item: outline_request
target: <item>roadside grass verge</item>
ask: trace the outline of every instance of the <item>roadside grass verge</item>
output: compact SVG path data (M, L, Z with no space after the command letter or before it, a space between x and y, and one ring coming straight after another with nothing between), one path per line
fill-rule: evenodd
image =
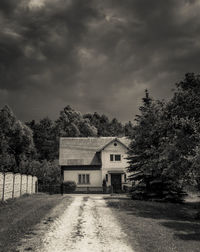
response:
M15 251L16 245L24 235L30 233L34 226L42 220L50 211L52 209L63 201L63 199L70 203L71 201L70 197L63 196L59 195L36 194L32 195L27 195L5 202L0 202L0 251Z
M196 202L193 202L181 204L163 203L146 201L140 201L128 199L127 197L112 197L110 198L105 198L108 206L112 209L113 213L118 220L123 230L127 235L127 239L135 251L144 252L169 252L173 251L180 252L200 252L200 221L195 220L195 216L200 207L200 203Z

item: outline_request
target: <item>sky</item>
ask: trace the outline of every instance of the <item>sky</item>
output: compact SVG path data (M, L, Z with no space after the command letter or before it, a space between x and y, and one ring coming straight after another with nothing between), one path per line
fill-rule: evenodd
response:
M6 103L10 106L19 119L24 121L37 120L47 116L55 120L63 108L68 105L83 113L91 113L96 112L105 114L111 118L115 117L123 122L134 120L134 116L139 113L138 109L146 87L154 99L168 99L172 96L174 84L182 80L187 72L199 73L200 59L200 0L195 0L122 0L4 0L0 0L0 108Z

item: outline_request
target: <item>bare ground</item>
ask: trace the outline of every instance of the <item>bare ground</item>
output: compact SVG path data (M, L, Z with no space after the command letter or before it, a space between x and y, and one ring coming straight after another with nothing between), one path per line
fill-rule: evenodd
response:
M20 246L18 246L17 251L32 250L38 252L85 251L103 251L107 252L111 251L130 252L134 251L131 246L128 245L127 236L121 229L116 218L113 217L112 212L107 206L102 196L98 195L77 195L73 197L73 201L63 212L60 216L47 226L41 223L36 226L34 230L34 234L27 239L22 240Z

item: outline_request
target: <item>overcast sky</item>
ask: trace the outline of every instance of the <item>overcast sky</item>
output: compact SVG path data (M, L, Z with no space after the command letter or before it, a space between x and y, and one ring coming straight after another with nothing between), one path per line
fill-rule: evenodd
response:
M39 120L46 115L53 119L57 118L60 110L69 104L75 109L83 113L94 112L104 113L110 117L116 117L122 121L133 120L141 100L144 95L144 91L147 87L154 98L170 98L175 83L183 79L186 72L192 72L199 73L200 61L200 0L186 0L104 0L0 0L0 107L7 103L13 109L18 118L25 121L33 119Z

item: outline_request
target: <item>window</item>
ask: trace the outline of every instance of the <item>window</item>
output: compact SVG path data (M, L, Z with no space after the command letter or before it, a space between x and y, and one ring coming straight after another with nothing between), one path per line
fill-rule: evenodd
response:
M108 174L106 174L106 182L108 182Z
M115 155L115 161L121 161L121 155Z
M121 155L120 154L116 154L116 155L114 154L110 154L110 161L121 161Z
M88 174L79 174L78 177L78 183L81 184L90 184L90 175Z

